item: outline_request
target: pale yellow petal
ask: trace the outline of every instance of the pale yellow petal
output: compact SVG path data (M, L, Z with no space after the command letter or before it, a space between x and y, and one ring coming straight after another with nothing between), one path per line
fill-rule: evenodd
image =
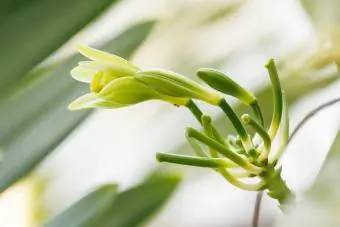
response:
M122 77L127 76L133 76L138 71L121 64L119 64L112 62L108 62L88 61L82 61L78 63L79 66L90 70L99 71L99 70L104 72L104 74L109 74L114 78Z
M93 70L78 66L71 70L71 75L74 79L78 81L87 83L91 83L92 79L96 73L96 72L97 71Z
M78 45L78 51L83 55L94 61L105 62L111 62L124 65L129 68L136 70L138 70L138 67L135 66L126 60L118 56L99 50L86 46L82 45Z
M81 96L72 102L68 107L68 109L72 111L76 110L85 109L98 108L96 107L105 108L117 108L126 106L118 103L110 102L99 97L93 93L89 93L82 96Z

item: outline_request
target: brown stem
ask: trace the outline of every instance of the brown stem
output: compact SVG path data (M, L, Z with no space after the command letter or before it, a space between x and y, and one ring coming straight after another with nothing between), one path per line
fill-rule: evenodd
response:
M252 219L252 227L258 227L259 225L260 211L261 207L261 203L263 195L263 191L261 191L257 193L256 198L253 214Z

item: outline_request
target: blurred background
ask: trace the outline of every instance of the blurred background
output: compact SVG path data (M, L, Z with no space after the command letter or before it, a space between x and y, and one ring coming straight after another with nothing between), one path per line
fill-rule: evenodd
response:
M158 164L155 158L155 152L190 152L184 136L185 128L189 126L200 128L186 108L175 108L165 103L154 101L147 102L123 109L68 112L67 106L74 98L87 91L87 87L72 80L68 72L82 59L76 52L76 44L81 43L115 53L130 60L142 68L162 68L176 71L194 79L196 70L203 67L211 67L219 69L256 94L266 115L266 121L271 120L272 100L269 80L264 65L272 56L278 61L280 75L289 103L292 129L309 112L320 104L339 96L340 32L340 2L336 0L213 0L209 1L199 0L76 0L72 1L32 0L5 0L0 2L0 149L3 153L0 168L0 227L23 227L40 226L101 185L116 182L120 191L135 187L155 172L170 173L180 173L183 177L175 191L157 214L144 221L141 225L155 227L199 227L250 226L256 193L242 191L230 185L218 175L209 169L189 168L166 164ZM339 125L339 106L334 106L317 115L302 129L289 146L282 160L283 176L291 188L296 192L299 203L290 214L284 217L274 201L264 195L259 226L321 226L340 226L340 219L334 211L340 208L340 185L336 177L340 148L337 136ZM220 112L206 105L199 103L205 111L214 116L214 124L226 134L233 131L230 123ZM248 110L234 100L230 100L238 114ZM140 206L137 201L129 206Z

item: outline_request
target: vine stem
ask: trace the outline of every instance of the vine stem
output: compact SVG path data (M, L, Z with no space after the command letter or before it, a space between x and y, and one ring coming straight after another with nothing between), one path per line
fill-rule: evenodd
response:
M252 227L258 227L260 214L261 203L263 195L263 191L261 191L257 193L254 209L252 220Z
M287 146L289 144L291 140L295 137L297 133L304 125L307 121L319 112L326 108L331 106L339 102L340 102L340 97L338 97L323 104L317 107L308 113L299 123L295 128L288 140Z
M317 107L308 113L298 124L290 136L287 143L286 148L292 140L303 126L314 116L321 111L335 104L340 103L340 97L333 99ZM263 195L263 191L261 191L257 193L257 195L254 208L252 220L252 227L258 227L259 219L260 215L261 205Z

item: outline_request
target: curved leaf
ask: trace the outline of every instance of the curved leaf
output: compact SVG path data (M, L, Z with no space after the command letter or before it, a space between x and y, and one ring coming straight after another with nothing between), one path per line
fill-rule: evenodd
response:
M8 99L0 103L0 144L4 151L4 159L0 166L0 193L22 177L26 175L64 139L78 125L91 113L88 111L81 111L76 113L67 111L68 104L82 93L88 90L87 86L73 80L70 76L70 71L83 57L78 55L67 60L50 73L46 75L35 84L11 99ZM138 24L127 30L102 47L106 51L113 52L125 58L129 58L132 54L140 45L149 33L155 22L148 21Z
M92 192L87 195L72 205L63 212L58 215L45 225L47 227L80 227L87 226L94 221L112 204L116 197L116 193L117 185L112 184L108 184L103 186Z
M157 179L154 179L134 188L130 189L119 194L114 202L99 219L90 226L103 227L134 227L139 226L144 223L161 208L174 191L180 180L179 176L158 176Z
M29 71L56 50L113 3L118 1L114 0L75 0L71 1L65 0L37 0L26 2L16 0L13 2L4 1L3 6L8 10L7 14L3 11L0 24L0 60L1 75L0 86L0 91L4 91L7 87L12 85Z

